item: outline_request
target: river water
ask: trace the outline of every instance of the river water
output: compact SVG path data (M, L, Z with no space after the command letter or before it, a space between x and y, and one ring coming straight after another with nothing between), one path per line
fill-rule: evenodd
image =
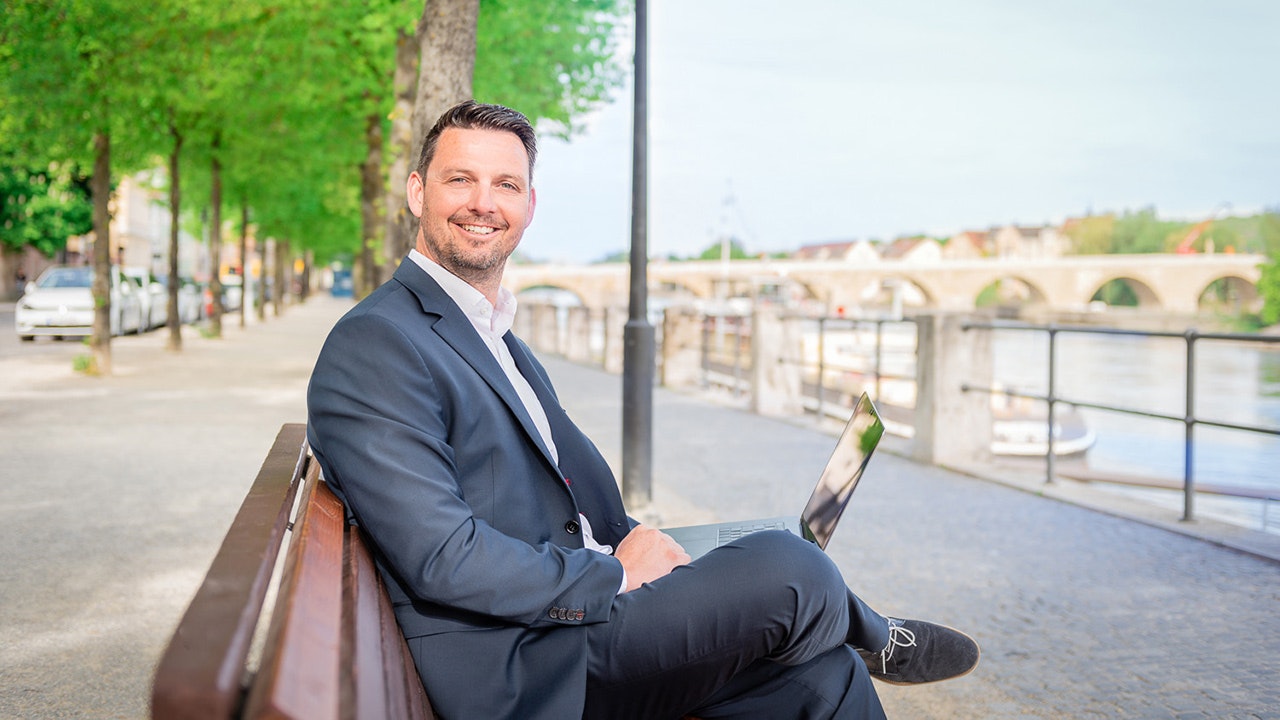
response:
M1062 333L1057 335L1057 375L1055 395L1066 399L1148 411L1182 417L1186 411L1186 341L1182 338L1161 338ZM1194 413L1197 419L1280 429L1280 345L1198 340L1195 347ZM1100 470L1179 480L1183 478L1185 426L1179 422L1084 408L1080 410L1098 440L1087 456L1088 466ZM1194 430L1193 469L1195 482L1280 490L1280 436L1199 426ZM1048 337L1044 332L997 330L993 338L996 383L1040 394L1047 393ZM1219 517L1260 528L1262 501L1198 498L1197 514ZM1132 490L1151 500L1180 507L1181 498L1177 493ZM1280 503L1271 503L1269 527L1280 531Z

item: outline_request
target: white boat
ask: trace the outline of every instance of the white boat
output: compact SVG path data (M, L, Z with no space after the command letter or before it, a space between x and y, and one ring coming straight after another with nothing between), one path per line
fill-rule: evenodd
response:
M992 399L992 431L991 452L996 455L1029 457L1047 455L1048 420L1047 412L1042 403L1025 398L1018 398L1003 394L993 394ZM915 382L883 380L881 386L881 398L877 401L888 433L911 439L914 434L914 420ZM1055 407L1054 430L1054 454L1060 457L1081 456L1095 444L1097 438L1077 408L1064 403Z

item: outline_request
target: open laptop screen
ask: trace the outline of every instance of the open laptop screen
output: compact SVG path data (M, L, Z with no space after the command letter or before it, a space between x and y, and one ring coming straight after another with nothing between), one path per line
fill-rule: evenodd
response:
M860 398L808 502L801 519L814 541L824 550L833 531L867 465L873 451L884 433L884 425L868 395L863 394Z

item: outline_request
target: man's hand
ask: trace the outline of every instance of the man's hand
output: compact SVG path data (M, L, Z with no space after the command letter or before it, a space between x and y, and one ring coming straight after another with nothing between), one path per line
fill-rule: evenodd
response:
M675 567L689 563L692 559L674 539L657 529L639 524L618 545L615 556L622 564L626 573L627 583L626 591L637 589L643 584L657 579L671 572Z

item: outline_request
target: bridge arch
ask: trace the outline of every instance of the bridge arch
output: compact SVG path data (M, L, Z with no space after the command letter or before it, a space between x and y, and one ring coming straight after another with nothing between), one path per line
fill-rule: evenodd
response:
M1089 302L1104 302L1109 305L1134 306L1143 309L1161 309L1165 306L1159 295L1146 282L1130 276L1117 276L1110 278L1098 285L1089 298Z
M1237 275L1223 275L1209 282L1198 295L1198 305L1201 310L1210 310L1234 313L1255 312L1259 309L1261 298L1256 284Z
M1048 304L1047 294L1037 283L1023 276L1015 275L1005 275L995 279L983 287L974 298L973 303L976 308L992 307L1001 308L1021 308Z
M563 307L584 305L588 304L582 294L571 287L552 283L539 283L512 290L519 300L554 305Z
M888 309L897 312L904 308L920 308L935 306L938 298L925 282L906 273L892 273L882 275L864 286L858 297L860 305L881 310Z

